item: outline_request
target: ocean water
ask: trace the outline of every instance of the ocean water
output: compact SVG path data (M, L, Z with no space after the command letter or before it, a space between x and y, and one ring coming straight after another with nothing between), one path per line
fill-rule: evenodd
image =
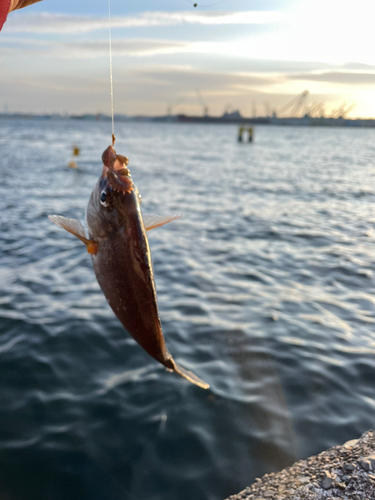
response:
M84 219L87 202L101 170L101 152L109 145L110 124L106 122L1 120L0 129L0 498L19 500L220 500L242 489L262 474L280 469L300 459L356 437L375 424L375 130L355 129L256 127L254 144L237 144L235 125L116 124L116 150L130 158L130 170L143 198L143 211L151 213L184 213L184 218L149 232L161 318L168 347L175 359L212 385L207 392L164 370L129 337L110 309L96 281L90 259L82 243L46 219L49 213ZM73 143L81 148L77 171L67 168Z

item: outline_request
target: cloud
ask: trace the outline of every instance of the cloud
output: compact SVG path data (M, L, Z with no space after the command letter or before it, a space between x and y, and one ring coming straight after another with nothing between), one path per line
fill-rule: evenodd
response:
M278 12L255 11L233 12L179 12L145 12L136 16L118 17L112 17L111 22L112 28L134 28L164 26L173 26L185 24L214 25L244 25L278 23L283 21L283 14ZM86 16L79 16L63 14L41 13L20 13L9 16L3 32L23 32L36 33L41 34L82 33L100 30L108 30L108 17L98 18Z
M146 38L116 38L112 43L112 51L115 56L145 57L163 54L200 54L208 55L213 54L228 58L232 56L241 56L238 52L238 44L241 49L241 44L234 42L216 42L169 40ZM54 40L50 41L37 39L24 39L20 37L9 37L2 40L3 43L9 50L18 49L29 57L38 56L68 59L92 59L100 57L108 57L109 53L108 39L85 40L73 41L58 41ZM6 48L2 48L1 56L5 56Z
M351 70L366 70L368 71L375 70L375 66L374 65L357 62L348 62L341 65L340 65L342 69Z
M307 73L287 75L289 80L294 80L313 81L337 84L362 85L375 85L375 72L373 73L356 72L352 71L348 72L336 71L329 71L331 72L313 73Z
M112 46L112 54L119 56L123 55L139 57L149 56L159 54L170 54L188 51L191 44L184 42L164 40L142 39L126 39L124 40L117 40ZM68 58L108 57L108 40L97 40L85 42L57 43L54 48L53 57L58 56Z
M249 53L249 58L236 55L237 49L242 43L232 42L205 42L155 39L149 38L130 38L124 39L116 38L113 42L112 47L113 53L117 56L143 57L166 54L185 54L183 65L206 66L208 57L210 68L214 71L220 71L224 70L228 73L234 73L244 72L248 73L305 74L312 72L334 71L358 69L368 70L375 69L373 66L358 63L337 64L315 61L299 61L252 58ZM59 58L84 59L93 59L97 57L108 57L109 50L108 39L71 41L51 41L43 39L8 35L1 40L2 46L0 53L0 59L11 54L13 59L24 57L30 58L35 56ZM198 53L206 57L204 61L195 59ZM221 56L212 58L212 54ZM181 60L175 64L181 65ZM231 45L236 45L230 50ZM174 61L168 60L169 64Z
M230 93L241 93L243 88L256 88L279 83L279 78L275 76L269 76L250 74L232 73L205 71L189 67L161 66L154 66L129 68L118 73L116 78L115 85L119 91L126 86L126 94L130 89L137 93L141 86L160 87L166 96L171 92L171 88L180 95L191 96L196 100L195 88L199 86L206 95L223 92ZM23 85L61 91L78 92L84 91L97 92L99 88L108 91L108 81L106 77L93 77L89 74L85 77L77 77L65 76L60 74L41 77L28 78ZM12 82L12 75L5 77L0 77L0 81Z
M133 73L137 81L136 75L142 76L142 80L151 80L160 84L175 86L179 89L179 92L184 92L191 93L195 97L194 89L198 86L203 89L208 93L214 93L218 91L236 92L238 88L249 87L257 87L277 83L279 82L278 77L274 77L254 74L234 73L203 71L190 68L183 68L167 67L163 68L155 67L139 70Z
M65 42L9 37L2 40L3 44L1 55L3 58L7 53L13 57L21 57L26 55L28 58L33 57L48 57L68 59L82 59L102 57L108 58L109 50L108 39L102 40L96 40ZM172 54L182 52L196 51L195 43L170 40L140 38L136 39L117 39L112 45L112 54L119 56L128 56L139 57L150 56L158 54Z

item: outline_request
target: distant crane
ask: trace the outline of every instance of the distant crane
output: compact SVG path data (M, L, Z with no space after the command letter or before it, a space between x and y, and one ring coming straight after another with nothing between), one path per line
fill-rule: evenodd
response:
M282 114L286 112L287 110L291 109L290 117L297 117L298 113L301 109L309 93L309 90L305 90L300 94L295 97L285 105L281 108L279 109L279 113Z
M310 117L315 118L321 116L321 113L319 116L319 111L323 108L324 104L324 102L318 103L314 101L311 106L310 106L306 108L306 112L305 114Z
M343 116L344 119L352 110L356 105L356 103L352 103L344 112L342 116Z
M331 114L331 118L335 118L335 119L340 117L344 111L347 105L348 104L344 101L338 108L332 110Z
M313 103L309 111L309 115L312 117L316 117L321 116L324 114L324 108L323 110L324 105L324 102L320 102L322 103ZM321 112L319 116L319 111L321 111Z
M172 116L174 108L179 106L184 100L184 98L181 98L171 104L168 104L167 107L167 114L168 116Z
M350 105L348 107L346 102L343 102L338 108L333 110L331 113L331 118L336 118L334 119L341 118L345 118L356 105L356 103L353 103Z
M346 117L352 110L356 105L356 103L352 103L351 105L341 110L341 112L338 117L339 118L346 118Z
M272 115L272 111L269 103L267 102L269 101L264 101L263 103L265 110L266 115L267 117L271 117Z
M347 106L347 104L345 101L337 108L332 110L331 115L330 117L335 119L340 118L345 118L356 105L356 103L352 103L351 105Z
M264 109L265 107L266 117L272 118L276 118L277 116L277 114L275 110L271 108L271 107L268 101L263 101Z
M206 117L208 116L208 111L209 109L207 105L203 99L203 98L200 92L199 88L195 89L196 94L200 103L202 107L203 112L203 116Z
M314 115L316 106L317 106L317 103L314 101L311 105L306 107L306 115L310 116L311 118Z
M311 117L313 115L315 106L316 106L316 102L314 101L310 106L306 106L305 109L305 113L306 115Z
M255 118L257 117L257 114L256 101L252 101L252 117Z

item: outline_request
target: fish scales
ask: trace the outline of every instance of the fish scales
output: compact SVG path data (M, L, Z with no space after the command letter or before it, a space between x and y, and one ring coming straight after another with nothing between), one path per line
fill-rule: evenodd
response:
M120 230L114 229L112 225L98 218L93 209L88 210L87 220L91 239L99 240L99 250L92 258L95 275L111 308L128 332L150 355L160 362L168 355L161 329L161 325L156 304L156 293L152 271L152 267L148 242L139 209L137 197L132 192L119 202L125 205L124 216L121 221ZM91 196L89 206L95 203L95 197ZM99 238L104 232L107 236ZM98 229L98 221L102 222Z

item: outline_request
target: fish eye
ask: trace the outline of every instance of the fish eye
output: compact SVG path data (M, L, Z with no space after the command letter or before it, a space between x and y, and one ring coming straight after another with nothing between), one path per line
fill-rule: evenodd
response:
M107 208L108 204L106 200L107 195L106 190L103 190L100 195L100 201L101 205L102 205Z

